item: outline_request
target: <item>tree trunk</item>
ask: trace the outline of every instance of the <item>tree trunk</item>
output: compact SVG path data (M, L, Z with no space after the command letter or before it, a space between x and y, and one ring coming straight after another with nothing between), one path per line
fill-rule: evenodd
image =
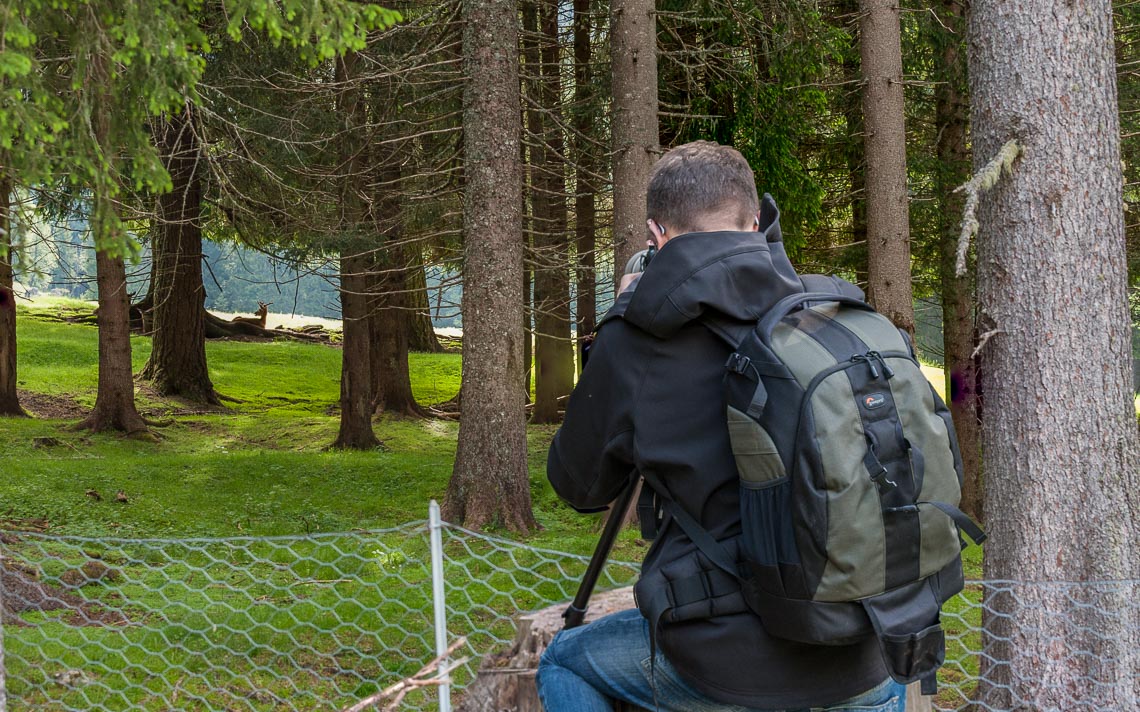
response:
M652 0L612 0L611 5L611 37L613 107L611 125L613 148L613 170L614 289L616 294L625 264L634 253L643 249L647 235L646 194L650 172L659 152L658 143L656 33L655 5Z
M532 419L536 423L554 423L560 421L560 408L573 387L574 369L574 354L570 324L569 263L566 193L563 161L564 143L560 122L555 118L561 114L560 52L558 40L558 6L556 0L542 0L538 3L541 44L540 76L537 106L541 107L539 144L531 151L535 177L532 195L535 254L535 402Z
M524 238L524 255L528 258L524 264L522 289L523 288L524 322L523 341L523 357L524 395L526 403L531 403L531 395L533 387L534 357L534 332L533 269L529 268L531 251L529 243Z
M208 373L205 346L205 293L202 276L202 178L205 167L191 110L187 108L182 113L170 116L157 125L155 139L173 183L173 191L159 196L157 203L157 225L153 233L152 256L154 268L152 274L153 305L150 311L153 337L152 353L140 376L152 381L160 394L178 396L194 401L216 405L220 403Z
M368 321L371 341L371 363L374 412L419 417L426 415L415 400L410 383L408 325L413 316L407 305L410 293L407 289L408 270L415 271L418 265L406 266L405 249L399 243L398 231L390 231L386 237L387 246L385 250L386 264L374 264Z
M1011 172L980 198L978 247L979 328L983 331L985 506L990 537L985 556L986 579L1040 582L991 589L987 602L985 702L992 709L1134 709L1139 693L1140 621L1135 580L1140 577L1140 453L1129 372L1130 346L1119 129L1110 1L1029 0L1015 4L991 0L976 0L971 6L968 40L975 167L986 164L1011 139L1023 149Z
M457 712L499 712L506 709L515 712L542 712L543 708L537 694L535 675L540 658L557 633L563 629L566 603L519 615L516 621L516 635L510 648L494 652L484 657L476 677L465 690L456 707ZM596 593L591 599L584 623L592 623L605 616L636 607L631 587ZM615 704L615 712L633 712L641 709L625 704Z
M973 270L959 278L956 273L958 235L964 200L954 189L966 181L969 171L969 151L966 136L968 101L965 95L966 71L962 37L965 26L965 7L960 0L944 0L941 18L947 29L941 39L942 49L935 92L938 170L937 177L937 194L941 196L940 219L940 274L944 352L945 391L957 434L963 463L963 480L961 508L976 519L982 519L980 427L978 407L977 376L973 354L975 346L975 328Z
M899 5L894 0L861 0L860 41L862 68L864 80L863 96L865 139L868 251L868 295L875 308L913 336L915 325L911 286L905 126Z
M113 256L104 250L96 250L96 261L98 296L98 341L99 345L97 398L93 411L76 427L97 432L117 430L132 434L147 431L147 425L137 410L134 399L129 322L129 299L127 291L125 263L121 256Z
M866 284L867 274L867 241L866 140L861 93L855 92L845 92L841 100L842 109L845 120L846 138L843 148L850 188L849 201L851 216L851 231L846 248L841 251L841 264L851 270L853 281ZM849 27L853 44L845 49L842 66L844 81L857 82L862 77L859 56L858 22L852 21ZM840 8L843 17L854 18L859 17L859 0L844 0Z
M520 106L516 0L468 0L462 5L465 23L463 41L466 83L464 96L465 156L465 184L464 229L465 241L464 338L461 397L462 409L456 459L443 510L447 520L474 528L497 522L512 531L529 532L537 526L532 513L527 463L522 357L522 301L519 289L523 279L521 223Z
M525 401L531 404L535 383L536 360L535 347L537 324L535 291L536 285L536 258L535 247L537 242L539 201L537 195L538 173L541 168L543 148L539 145L542 140L541 95L540 85L541 79L541 55L538 39L538 0L523 0L521 4L522 26L520 56L524 90L528 101L520 117L526 133L520 145L520 153L526 184L520 207L524 224L523 239L524 270L523 274L524 322L523 357Z
M424 412L416 402L411 388L408 356L407 321L410 313L404 305L405 294L399 292L399 278L394 276L380 287L384 292L373 298L369 319L369 325L372 342L371 362L374 395L373 402L374 412L417 417L424 417Z
M573 33L576 119L575 124L575 209L576 283L576 330L579 341L594 330L596 322L596 249L595 232L597 228L595 197L597 189L592 173L596 170L595 152L590 142L595 133L593 75L591 68L591 37L590 0L574 0Z
M131 434L147 432L147 425L136 409L132 371L129 308L125 266L121 246L122 236L107 233L120 227L115 214L114 197L109 186L98 186L93 190L91 220L96 248L96 277L98 293L98 380L96 400L93 410L76 428L95 431L118 430ZM114 165L117 149L111 143L112 100L111 89L110 59L99 50L90 55L90 75L96 83L90 117L94 139L110 165L109 174L114 176Z
M417 257L408 264L407 275L408 298L411 309L407 323L407 335L409 351L433 353L442 353L443 349L434 330L433 326L422 251L418 246L408 250Z
M361 187L357 185L366 168L366 148L361 145L357 133L366 122L366 108L361 100L359 83L356 73L359 57L355 52L349 52L336 60L335 76L340 93L338 99L338 112L343 119L342 167L346 173L341 179L341 222L344 241L340 259L340 290L343 324L340 429L333 448L370 449L378 445L371 423L373 390L371 380L368 286L368 274L374 258L361 237L365 227L366 209Z
M20 405L17 393L17 357L16 316L11 241L11 200L13 189L12 181L5 167L0 166L0 416L26 417L26 413Z
M370 362L371 342L369 323L369 299L366 293L368 286L369 257L361 254L342 253L340 260L340 289L342 312L342 365L340 399L340 429L333 448L370 449L379 445L372 428L371 418L373 410L372 366Z

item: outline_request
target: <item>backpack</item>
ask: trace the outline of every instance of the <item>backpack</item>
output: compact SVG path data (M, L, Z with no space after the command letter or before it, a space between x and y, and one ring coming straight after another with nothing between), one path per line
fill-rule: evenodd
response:
M840 279L822 275L796 275L784 251L776 203L766 193L761 202L760 231L770 246L774 271L800 285L796 292L779 297L757 323L741 325L704 314L700 322L734 350L726 363L725 388L727 427L739 477L742 533L738 543L720 543L671 497L667 485L651 473L640 473L647 485L637 505L644 538L651 539L669 521L677 523L715 570L673 571L672 577L642 578L635 590L639 607L650 622L651 651L659 623L734 611L733 582L740 582L741 610L752 609L771 636L814 645L846 645L874 634L890 676L904 685L921 679L924 695L936 692L936 674L945 659L945 637L939 621L942 604L963 589L962 533L980 545L986 534L957 507L961 494L962 462L950 413L921 371L908 335L862 300L862 291Z
M789 295L775 305L740 343L727 361L725 383L729 434L740 480L742 578L746 602L773 636L811 644L840 645L874 632L890 675L901 684L922 679L924 693L933 694L935 674L945 659L945 639L938 617L943 603L963 588L961 532L980 544L986 535L959 509L962 463L950 413L922 373L907 335L861 300L847 295L812 292ZM690 517L677 520L708 557L724 561L723 551L710 554L711 540Z

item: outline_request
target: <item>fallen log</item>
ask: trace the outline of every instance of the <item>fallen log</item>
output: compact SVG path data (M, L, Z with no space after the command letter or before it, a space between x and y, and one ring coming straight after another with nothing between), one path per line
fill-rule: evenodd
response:
M455 708L457 712L542 712L535 685L535 673L541 656L563 624L562 614L567 605L563 603L531 613L520 615L516 622L516 634L511 648L484 656L475 679L467 688ZM632 587L596 594L592 599L585 619L587 623L616 612L634 607ZM931 712L931 698L920 695L919 684L915 683L908 688L906 712ZM615 706L616 712L640 712L641 708L620 704Z

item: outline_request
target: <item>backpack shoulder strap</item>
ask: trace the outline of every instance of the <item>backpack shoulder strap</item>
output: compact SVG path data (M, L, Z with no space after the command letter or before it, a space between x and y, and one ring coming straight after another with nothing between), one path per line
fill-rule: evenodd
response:
M689 538L708 559L716 566L737 579L741 578L737 562L722 545L681 506L675 500L657 476L652 474L642 473L643 479L664 502L664 512L677 523Z
M805 292L833 294L850 297L861 300L865 300L865 294L859 287L838 277L830 275L810 274L799 276Z

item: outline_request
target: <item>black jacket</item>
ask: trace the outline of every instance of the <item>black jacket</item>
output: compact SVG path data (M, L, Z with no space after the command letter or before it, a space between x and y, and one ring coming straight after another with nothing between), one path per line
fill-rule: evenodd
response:
M731 347L715 331L736 339L783 296L804 290L778 240L770 244L757 232L690 233L673 239L659 252L632 292L623 293L602 323L580 381L568 403L565 420L550 448L547 473L556 492L575 508L586 511L602 508L614 500L637 472L665 485L671 498L732 552L740 532L738 479L728 437L722 381ZM727 703L773 709L831 704L868 690L887 678L873 637L853 646L809 646L767 636L758 618L746 609L736 580L723 574L702 555L677 524L667 520L647 556L635 591L642 611L652 618L654 603L668 599L671 608L655 626L657 643L678 671L704 694Z

